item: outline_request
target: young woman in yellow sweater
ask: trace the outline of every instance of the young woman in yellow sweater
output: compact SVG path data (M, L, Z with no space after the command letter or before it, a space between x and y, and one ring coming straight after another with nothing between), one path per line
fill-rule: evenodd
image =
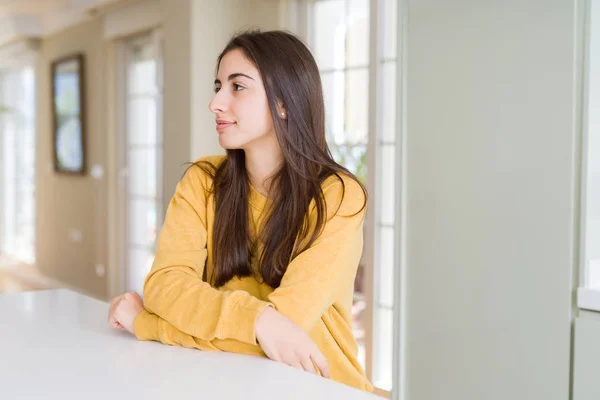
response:
M153 340L172 345L258 355L368 391L373 390L357 360L357 344L351 330L351 311L354 281L363 247L362 225L366 209L366 191L356 177L333 160L325 139L325 112L320 76L315 60L305 45L293 35L280 31L243 33L233 38L219 56L214 96L209 106L215 116L219 142L228 154L200 159L189 168L177 186L158 239L156 257L144 286L143 301L137 293L127 293L114 299L109 309L109 322L113 327L131 332L140 340Z

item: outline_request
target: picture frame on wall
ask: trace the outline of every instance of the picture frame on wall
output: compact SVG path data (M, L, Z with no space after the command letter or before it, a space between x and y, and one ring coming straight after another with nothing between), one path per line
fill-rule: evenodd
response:
M85 142L85 93L84 56L80 52L51 62L53 135L53 148L54 170L58 173L78 175L84 175L86 171Z

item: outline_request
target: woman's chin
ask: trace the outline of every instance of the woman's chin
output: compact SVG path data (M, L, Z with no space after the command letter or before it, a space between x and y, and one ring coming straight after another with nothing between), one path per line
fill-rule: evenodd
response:
M226 150L233 150L242 148L242 146L238 143L233 143L232 141L228 140L227 140L221 135L219 138L219 146Z

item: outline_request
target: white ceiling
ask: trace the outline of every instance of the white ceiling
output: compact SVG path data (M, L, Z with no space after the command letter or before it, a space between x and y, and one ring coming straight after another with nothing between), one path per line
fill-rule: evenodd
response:
M127 0L0 0L0 45L20 37L40 37L48 35L77 23L89 17L91 12Z
M52 10L65 6L70 1L66 0L0 0L0 18L2 18L12 14L20 14L37 15L44 14Z

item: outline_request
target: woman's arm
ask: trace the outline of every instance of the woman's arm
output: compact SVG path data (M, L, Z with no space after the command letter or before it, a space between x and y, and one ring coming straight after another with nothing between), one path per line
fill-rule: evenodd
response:
M276 310L289 318L307 332L311 331L317 322L332 304L340 291L353 286L363 247L363 222L367 207L362 209L365 199L362 189L354 180L344 177L344 187L337 177L323 189L329 216L323 231L311 247L292 260L288 267L279 287L268 296L269 302L273 304Z
M109 310L109 324L114 328L132 333L140 340L154 340L170 345L179 345L184 347L205 350L218 350L248 355L267 356L273 360L316 374L320 372L323 377L330 377L329 365L322 353L308 335L290 320L271 308L266 308L259 317L257 323L257 335L262 347L248 344L232 339L215 339L208 341L194 337L177 329L168 322L156 315L150 313L144 309L141 297L136 293L126 293L114 299L111 303ZM263 336L260 332L267 332Z
M270 304L254 297L244 291L219 291L202 280L207 254L207 231L206 226L208 177L198 166L192 166L179 183L169 205L165 220L157 244L157 253L151 270L144 284L144 307L149 311L167 321L175 328L199 340L210 341L214 339L231 339L251 345L256 345L255 327L257 316Z
M292 260L278 288L268 296L268 302L261 301L243 291L218 291L202 280L206 255L206 231L203 219L206 214L205 191L195 192L206 185L200 179L197 170L192 176L189 171L179 185L170 205L158 243L158 252L144 288L144 305L147 310L161 317L178 329L196 338L209 341L213 339L233 339L256 346L256 320L263 310L270 305L297 324L306 332L310 332L327 308L331 306L340 289L352 286L362 251L363 240L362 229L365 210L360 211L365 200L361 187L352 179L344 178L344 185L336 178L331 178L331 182L323 189L328 212L328 219L322 233L312 246Z
M134 333L138 340L147 340L156 341L170 345L176 345L203 350L211 350L222 351L267 357L259 345L253 345L238 341L234 339L214 339L210 341L205 340L189 335L175 327L165 320L154 314L152 314L147 311L143 311L135 318L134 327Z

